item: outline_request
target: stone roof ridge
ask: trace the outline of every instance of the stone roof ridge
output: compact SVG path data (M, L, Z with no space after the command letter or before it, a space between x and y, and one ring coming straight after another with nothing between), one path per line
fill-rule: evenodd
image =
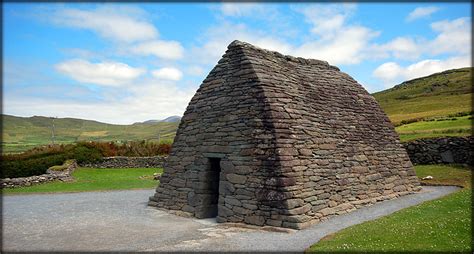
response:
M264 49L249 43L237 40L233 40L228 46L228 49L237 48L235 47L242 48L247 48L247 49L259 51L267 55L271 55L274 57L279 58L298 63L303 64L324 66L335 69L338 71L341 71L338 67L331 65L326 61L316 59L297 57L294 56L281 54L280 52Z

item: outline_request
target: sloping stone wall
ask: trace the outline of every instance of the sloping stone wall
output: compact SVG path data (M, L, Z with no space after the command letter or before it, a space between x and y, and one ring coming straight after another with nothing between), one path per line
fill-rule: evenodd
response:
M431 164L450 163L474 165L473 155L472 152L474 149L474 140L472 136L468 137L447 137L443 138L421 139L408 142L403 144L413 164Z
M99 168L161 168L166 160L168 156L161 156L139 157L134 157L116 156L114 157L105 157L100 161L93 163L80 164L82 167Z
M170 156L165 166L160 185L148 204L181 214L202 218L214 215L211 208L217 204L217 221L222 222L233 222L294 228L302 228L335 215L344 213L365 205L411 193L420 189L419 184L406 151L400 143L392 125L373 97L351 77L323 61L285 56L278 53L257 48L249 44L235 41L203 82L188 106L177 131ZM213 183L219 180L218 199ZM220 174L215 176L216 162L220 164Z
M35 176L25 177L0 179L0 183L2 188L7 188L24 187L57 180L62 181L70 181L74 179L71 175L78 166L75 161L70 165L63 171L56 171L48 169L46 174Z

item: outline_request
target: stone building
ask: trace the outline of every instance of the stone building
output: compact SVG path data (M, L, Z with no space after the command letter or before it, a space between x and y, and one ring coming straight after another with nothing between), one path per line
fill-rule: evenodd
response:
M171 153L165 166L160 185L150 199L149 204L175 213L199 218L216 217L218 222L232 222L293 228L299 229L334 215L342 214L362 206L408 194L420 189L419 183L406 152L401 145L392 125L373 97L359 84L347 74L323 61L299 58L261 49L244 42L234 41L204 81L190 102L182 119L174 141Z

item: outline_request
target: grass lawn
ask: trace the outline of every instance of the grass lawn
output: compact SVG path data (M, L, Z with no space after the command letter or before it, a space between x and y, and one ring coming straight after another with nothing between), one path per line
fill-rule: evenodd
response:
M60 192L77 192L90 191L113 190L138 189L143 189L156 187L159 183L155 180L153 180L153 173L162 173L162 168L139 168L115 169L78 168L73 174L75 181L71 182L61 182L59 181L47 183L26 187L7 189L3 189L3 194L43 193Z
M450 136L467 136L471 135L471 130L472 120L472 116L464 116L462 117L457 117L444 120L440 121L422 121L399 126L395 128L400 137L401 142L423 138L443 137Z
M465 188L452 194L436 200L425 202L419 205L401 210L391 215L372 221L367 222L344 229L335 234L328 236L312 246L306 251L311 252L333 252L337 251L372 252L376 253L385 251L396 252L408 251L413 252L425 251L438 252L453 252L472 253L471 218L472 205L471 180L472 171L466 168L455 166L427 165L429 166L415 166L418 177L423 177L429 175L434 176L433 180L422 182L440 184L454 184L464 186Z

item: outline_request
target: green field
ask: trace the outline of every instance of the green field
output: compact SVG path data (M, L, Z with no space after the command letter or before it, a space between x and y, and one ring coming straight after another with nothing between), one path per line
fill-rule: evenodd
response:
M472 116L465 116L461 117L457 117L434 120L435 121L423 121L402 125L395 128L397 133L400 135L400 139L402 142L407 141L423 138L429 138L449 136L467 136L472 135Z
M453 252L472 253L471 217L472 213L472 200L471 185L472 169L453 166L428 165L424 166L414 166L419 178L430 175L435 179L423 182L433 184L462 185L466 188L442 198L432 201L425 202L419 205L401 210L391 215L372 221L367 222L347 228L325 238L311 247L307 252L335 252L339 251L352 252L423 252Z
M442 72L404 82L390 89L375 93L373 95L394 124L398 125L403 120L407 120L421 118L425 118L445 116L461 112L468 112L472 111L472 91L471 87L472 77L472 68L462 68Z
M158 134L160 134L160 142L172 142L179 122L163 122L148 124L142 123L138 123L130 125L120 125L108 124L94 121L70 118L59 118L54 120L55 142L64 144L73 143L79 141L117 141L121 142L146 140L151 141L158 141ZM50 144L52 141L51 135L53 122L52 118L38 116L26 118L6 115L2 115L3 125L2 139L3 143L3 153L14 152L20 152L37 146Z
M75 179L73 182L62 182L58 181L30 186L29 187L13 188L3 189L3 194L16 194L39 193L70 192L97 191L135 189L144 189L153 188L158 185L158 181L153 180L153 173L162 173L162 168L136 168L114 169L79 168L72 174Z

